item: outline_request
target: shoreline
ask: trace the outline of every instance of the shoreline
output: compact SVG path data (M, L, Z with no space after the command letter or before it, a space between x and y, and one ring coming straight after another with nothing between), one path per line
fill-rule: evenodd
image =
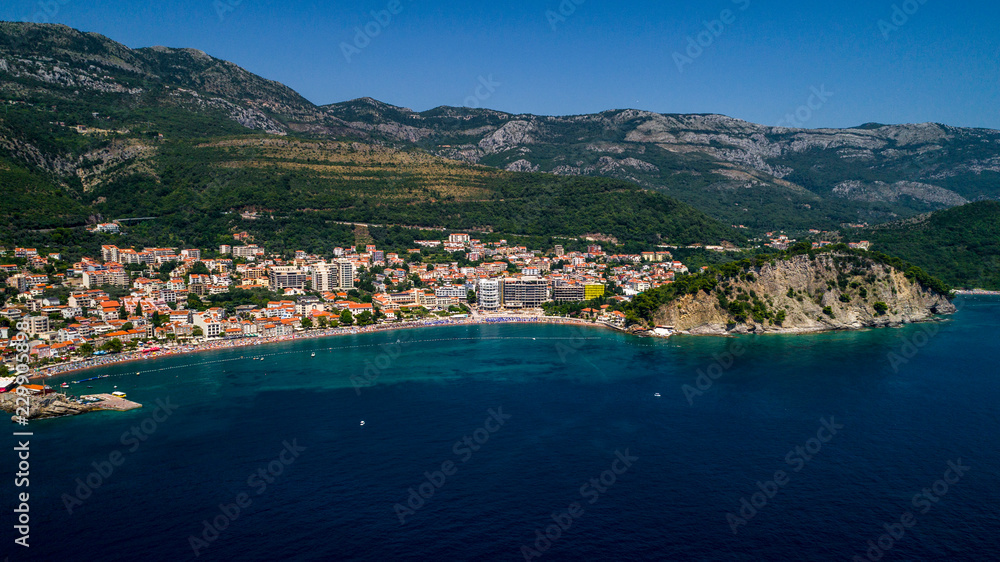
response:
M49 366L29 376L29 380L44 380L51 377L86 371L92 369L153 359L227 349L258 346L292 341L394 331L398 330L448 326L504 324L553 324L574 325L606 328L625 333L622 329L600 322L592 322L569 318L544 316L521 317L517 316L486 316L477 318L467 318L459 320L441 319L419 322L375 325L366 327L336 328L295 333L283 336L264 337L248 337L229 340L216 340L195 344L186 344L149 353L135 351Z
M952 291L957 295L972 296L1000 296L1000 291L987 290L979 289L972 289L970 290L956 290Z

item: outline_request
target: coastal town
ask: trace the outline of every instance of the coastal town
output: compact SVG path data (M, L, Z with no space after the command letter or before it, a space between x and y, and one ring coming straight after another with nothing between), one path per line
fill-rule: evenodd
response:
M18 367L16 357L27 347L28 366L33 374L48 374L114 362L116 356L156 356L167 350L191 350L348 331L383 329L439 322L478 322L502 319L536 321L559 317L625 328L626 316L614 306L689 271L668 249L632 254L610 254L593 242L582 251L567 251L561 246L536 250L502 240L485 243L466 233L448 233L442 239L418 240L405 252L387 252L372 244L334 249L332 255L320 256L298 251L286 256L269 253L243 232L217 248L136 248L102 245L100 254L69 263L58 253L40 252L35 248L4 249L0 272L6 286L6 301L0 311L0 338L4 363L0 388L8 390ZM117 223L93 227L112 236L119 233Z

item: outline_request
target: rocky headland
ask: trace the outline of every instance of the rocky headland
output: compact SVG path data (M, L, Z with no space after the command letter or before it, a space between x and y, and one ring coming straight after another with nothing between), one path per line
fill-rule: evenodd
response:
M692 334L795 333L891 326L931 320L937 316L956 312L947 291L931 283L926 285L913 269L904 270L857 254L822 253L799 255L748 265L719 276L694 292L684 292L653 312L653 324L670 327L676 332Z

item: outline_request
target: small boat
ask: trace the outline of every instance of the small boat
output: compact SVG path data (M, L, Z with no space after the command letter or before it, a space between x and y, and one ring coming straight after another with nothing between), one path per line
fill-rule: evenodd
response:
M94 387L89 385L85 388L92 388Z
M360 423L361 426L364 426L365 425L365 421L363 420L361 420Z
M315 351L314 353L313 351L311 354L311 357L315 357L316 355Z
M127 396L126 393L119 391L114 391L116 392L112 392L112 396L114 396L120 398L124 398Z
M69 388L70 385L67 383L65 382L60 385L62 389L63 388Z
M657 392L658 393L654 393L654 396L657 397L661 397L661 394Z

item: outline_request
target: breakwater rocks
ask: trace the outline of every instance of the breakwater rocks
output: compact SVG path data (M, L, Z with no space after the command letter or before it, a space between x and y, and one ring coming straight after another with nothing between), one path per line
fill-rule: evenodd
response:
M94 395L77 398L55 393L44 395L19 396L14 391L0 395L0 410L15 415L19 415L23 412L18 412L18 407L23 409L25 405L24 398L27 398L28 410L27 419L41 419L77 415L94 411L106 410L125 411L141 407L140 404L107 394ZM18 398L23 399L18 404Z

